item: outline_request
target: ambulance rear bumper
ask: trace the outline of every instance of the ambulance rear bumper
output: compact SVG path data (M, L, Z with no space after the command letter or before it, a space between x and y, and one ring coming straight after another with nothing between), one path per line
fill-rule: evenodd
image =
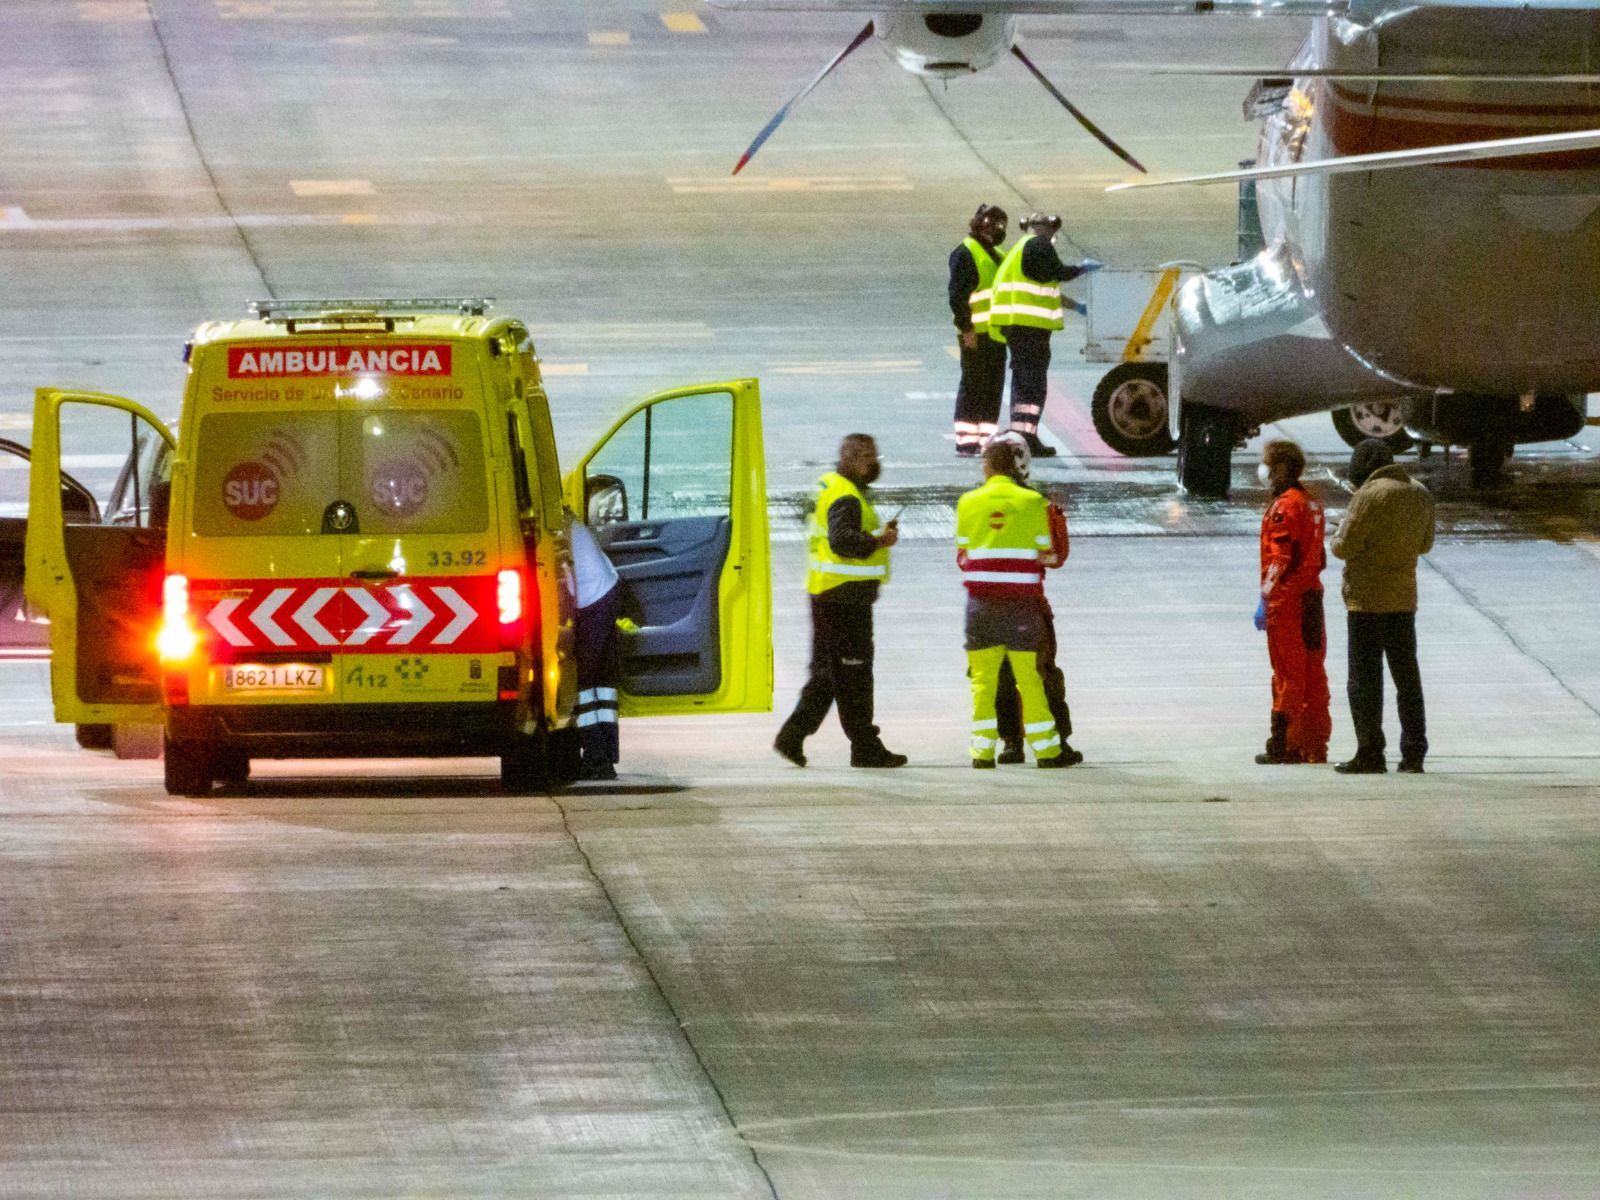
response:
M360 757L446 757L498 755L516 732L522 707L513 701L358 705L290 705L174 706L167 709L168 732L174 740L193 741L241 750L253 757L272 758Z

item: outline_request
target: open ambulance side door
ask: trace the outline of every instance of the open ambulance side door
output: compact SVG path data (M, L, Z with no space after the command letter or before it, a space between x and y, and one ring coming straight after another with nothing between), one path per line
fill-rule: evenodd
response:
M131 400L102 394L39 388L34 408L28 525L25 543L25 584L27 603L50 619L52 691L57 722L85 724L153 724L162 721L159 663L155 643L161 618L170 480L151 485L151 496L135 496L127 523L67 524L63 512L62 431L64 418L76 428L94 427L98 440L126 449L135 481L145 476L139 456L157 452L156 434L167 444L169 464L177 451L175 438L154 414Z
M759 387L755 379L678 388L652 395L631 407L579 463L565 481L566 503L589 527L621 577L623 622L620 710L623 716L771 710L773 682L770 561Z

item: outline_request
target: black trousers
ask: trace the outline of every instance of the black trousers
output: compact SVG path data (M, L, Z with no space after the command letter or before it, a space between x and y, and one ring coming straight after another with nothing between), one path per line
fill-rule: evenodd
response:
M584 761L614 765L619 761L618 686L620 671L620 639L616 623L620 611L621 587L616 585L591 605L577 611L575 637L576 662L579 688L576 718L581 754Z
M1348 697L1357 739L1357 756L1372 758L1382 757L1386 746L1383 724L1384 686L1383 665L1386 657L1395 687L1401 732L1400 745L1402 760L1422 762L1428 748L1423 690L1417 658L1415 612L1379 613L1348 612Z
M1063 743L1070 737L1072 730L1070 711L1066 698L1065 677L1056 660L1058 650L1052 609L1046 599L1041 599L1044 619L1037 659L1038 668L1051 714ZM1004 661L1001 666L996 701L997 732L1003 742L1021 740L1024 736L1020 697L1009 661Z
M960 347L960 381L955 401L954 426L957 446L978 446L996 431L1003 397L1007 356L1007 344L995 341L984 332L979 332L974 348Z
M1051 360L1050 336L1052 331L1033 327L1012 325L1005 328L1010 350L1011 370L1011 390L1010 409L1011 427L1027 434L1036 435L1046 400L1048 368Z
M874 724L873 635L873 612L871 603L842 603L811 595L813 642L808 678L795 707L779 734L786 741L799 741L817 732L831 707L836 704L841 725L854 750L878 746L878 727Z

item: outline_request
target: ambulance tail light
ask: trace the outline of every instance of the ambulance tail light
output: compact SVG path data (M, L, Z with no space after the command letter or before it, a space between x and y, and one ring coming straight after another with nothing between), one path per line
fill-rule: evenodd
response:
M189 583L185 575L173 573L166 576L163 585L162 619L156 642L158 654L164 664L179 665L188 661L197 649L199 640L190 618L189 603Z
M496 601L501 643L504 648L514 649L522 645L524 638L524 616L525 612L524 583L521 572L513 568L499 571L497 578Z

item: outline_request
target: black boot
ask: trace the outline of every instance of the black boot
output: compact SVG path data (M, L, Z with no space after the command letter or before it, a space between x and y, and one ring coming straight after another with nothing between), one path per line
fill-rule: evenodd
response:
M1025 760L1025 752L1022 738L1009 738L1004 740L1003 746L997 758L998 763L1005 765L1022 764Z
M785 729L780 731L773 744L774 750L797 767L804 768L807 764L807 760L803 752L803 739L792 734Z
M852 747L850 766L861 768L896 768L906 765L908 761L907 756L889 751L881 742L858 747Z
M1373 753L1358 749L1356 755L1349 760L1335 764L1334 770L1338 773L1347 775L1360 774L1382 774L1387 772L1387 765L1382 753Z
M1260 765L1276 765L1297 763L1300 759L1290 754L1287 745L1287 733L1289 725L1288 714L1273 712L1271 716L1271 730L1263 752L1255 756L1255 762Z

